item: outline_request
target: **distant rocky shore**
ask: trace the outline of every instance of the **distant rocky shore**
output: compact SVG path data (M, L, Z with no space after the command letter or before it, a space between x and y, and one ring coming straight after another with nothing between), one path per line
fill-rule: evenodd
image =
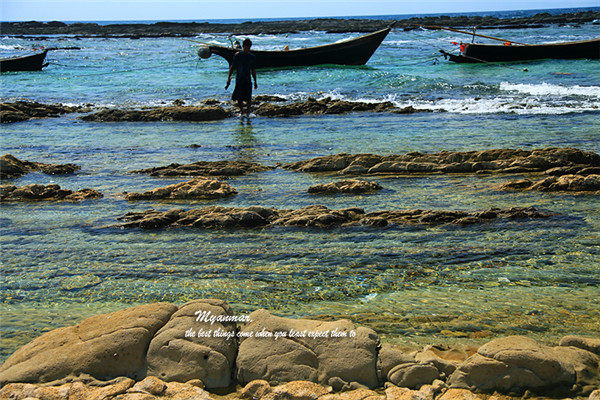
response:
M208 400L224 398L263 400L469 400L527 398L550 395L555 399L577 396L597 400L600 396L600 338L567 336L549 346L523 336L498 337L477 348L467 345L431 345L415 350L382 342L377 332L344 319L332 321L282 318L262 309L238 316L226 302L216 299L192 300L181 306L165 303L148 304L86 319L79 324L49 331L16 351L0 367L0 399L104 399L135 400L172 399Z
M395 21L357 18L339 19L333 17L292 21L248 21L241 23L220 23L198 22L185 23L175 22L159 22L151 24L115 24L101 25L94 23L65 23L57 21L49 22L0 22L0 31L5 35L76 35L80 37L98 36L107 37L113 36L134 38L145 37L189 37L207 33L258 34L264 33L273 34L281 34L313 30L339 33L348 32L371 32L388 26ZM550 24L579 24L588 23L600 19L600 11L585 11L587 12L566 13L555 15L547 13L539 13L530 17L508 18L499 18L491 16L425 16L399 20L395 29L412 29L420 25L435 25L449 27L471 27L476 26L482 28L529 28L546 26Z

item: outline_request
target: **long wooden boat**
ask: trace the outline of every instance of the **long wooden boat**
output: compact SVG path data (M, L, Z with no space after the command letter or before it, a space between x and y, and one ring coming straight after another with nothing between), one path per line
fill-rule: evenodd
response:
M500 45L482 44L470 43L461 45L462 51L458 55L442 51L440 51L452 61L462 63L503 62L509 62L545 59L600 59L600 39L582 41L531 45L508 43Z
M38 71L49 64L44 62L48 49L46 49L40 53L24 56L9 58L0 59L0 72L19 71Z
M330 64L339 65L364 65L370 58L391 30L393 25L387 28L356 38L332 44L299 49L275 51L250 50L256 57L256 68L279 68ZM215 45L207 45L201 47L198 52L203 59L214 53L224 58L231 65L235 53L242 49Z

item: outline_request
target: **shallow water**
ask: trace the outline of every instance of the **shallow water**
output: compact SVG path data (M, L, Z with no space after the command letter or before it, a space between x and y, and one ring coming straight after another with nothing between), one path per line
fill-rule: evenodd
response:
M52 203L3 203L0 210L2 359L42 332L77 322L86 317L148 302L165 301L181 304L191 299L215 297L228 301L238 314L265 307L278 315L321 318L346 317L377 330L386 341L415 345L458 341L478 343L500 335L525 334L550 342L566 334L596 335L599 330L600 198L593 195L501 192L494 188L500 183L523 175L480 175L369 176L385 188L381 193L351 196L317 196L306 193L309 186L338 179L337 175L299 173L281 169L228 179L239 195L222 201L127 202L121 192L143 191L187 180L155 178L127 172L160 165L208 160L244 160L274 165L337 153L401 154L412 151L428 152L515 148L572 147L600 153L600 70L598 61L543 61L523 64L462 66L435 59L437 47L449 47L456 34L426 31L392 32L365 68L321 67L259 72L259 92L301 100L311 96L373 101L392 100L398 105L438 111L405 115L360 113L338 116L252 119L249 123L234 119L203 123L92 123L79 121L77 114L2 126L1 152L31 161L80 164L83 169L73 176L50 176L34 173L10 182L19 185L54 182L67 189L97 188L105 197L76 204ZM51 52L52 64L40 73L2 74L2 100L28 99L49 103L112 105L120 107L165 104L180 98L193 105L208 97L227 100L225 62L215 57L197 62L194 44L180 39L77 39L56 37L46 40L45 45L79 46L83 49ZM482 210L494 207L533 206L559 214L549 219L500 221L477 226L398 226L382 228L360 227L325 229L273 228L228 231L224 230L168 229L156 231L124 230L112 227L126 212L150 209L191 208L214 204L230 206L257 205L280 208L295 208L321 203L331 208L360 207L368 211L421 208L432 209ZM598 36L599 25L491 32L521 41L568 40ZM253 37L256 47L309 46L338 40L348 36L311 32L278 37L269 35ZM32 45L30 40L2 38L3 47ZM225 42L225 35L197 39Z

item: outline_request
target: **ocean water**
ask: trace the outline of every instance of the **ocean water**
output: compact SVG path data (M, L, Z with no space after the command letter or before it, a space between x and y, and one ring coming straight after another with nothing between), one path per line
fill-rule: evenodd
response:
M600 197L562 193L504 192L494 189L498 184L524 175L368 176L385 188L380 193L365 195L316 196L306 193L310 185L341 179L336 175L298 173L280 169L228 179L239 195L222 201L125 201L121 193L146 190L188 180L128 174L130 170L204 160L244 160L273 165L344 152L386 154L516 148L572 147L600 153L600 60L552 60L496 65L457 65L443 59L438 50L457 51L453 42L472 39L452 32L418 30L407 32L393 30L365 67L326 66L258 71L258 94L272 94L299 101L310 97L393 103L400 107L412 106L422 112L405 115L373 113L285 118L257 117L248 122L233 118L215 122L105 123L82 122L79 114L1 125L0 151L29 161L81 164L82 170L72 176L50 176L34 173L9 182L15 185L56 183L67 189L95 188L104 194L103 199L76 203L2 203L0 210L1 273L0 277L1 359L45 331L76 323L87 317L149 302L164 301L180 304L199 298L220 298L230 303L237 314L264 307L277 315L328 319L344 317L377 330L385 341L414 346L438 343L480 343L502 335L523 334L550 343L567 334L594 336L600 331ZM79 48L50 51L49 66L40 72L1 74L1 101L20 100L120 108L167 105L178 99L191 106L211 97L226 102L232 93L224 89L228 64L216 55L202 61L195 55L199 44L179 38L82 38L49 35L45 39L1 37L0 54L6 55L41 47ZM277 228L238 230L167 229L154 231L124 230L112 227L124 213L149 209L193 208L211 205L297 208L320 203L332 208L361 207L367 211L421 208L476 211L496 207L532 206L560 214L545 220L495 222L476 226L406 226L321 229ZM486 30L481 33L527 43L581 40L600 37L600 24L532 29ZM305 33L251 36L255 48L268 49L308 47L343 40L360 34ZM201 35L192 41L227 44L227 35Z

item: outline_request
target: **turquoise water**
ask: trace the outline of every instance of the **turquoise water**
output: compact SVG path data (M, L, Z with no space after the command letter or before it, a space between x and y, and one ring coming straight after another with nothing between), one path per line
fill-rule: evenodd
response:
M600 199L594 195L498 192L497 184L524 176L369 176L385 188L380 193L354 196L317 196L306 193L309 186L338 179L336 175L298 173L281 169L228 179L239 195L222 201L127 202L121 193L147 190L186 180L132 175L128 171L162 165L207 160L246 160L273 165L344 152L385 154L513 148L572 147L600 153L600 62L586 60L548 61L503 65L454 65L437 56L437 48L451 49L459 34L427 31L393 31L365 67L323 67L259 71L259 94L275 94L294 100L329 97L365 101L389 101L427 111L408 115L361 113L338 116L236 119L204 123L93 123L80 121L77 114L1 126L0 151L30 161L80 164L83 169L73 176L50 176L34 173L10 182L19 185L54 182L67 189L93 188L105 194L103 199L74 204L52 203L2 203L0 233L2 272L0 278L2 359L44 331L79 322L82 318L147 302L166 301L181 304L192 299L213 297L227 300L238 314L265 307L278 315L319 318L348 318L379 331L386 341L415 345L459 341L476 343L506 334L525 334L549 342L567 334L597 335L599 329ZM27 100L122 107L169 104L179 98L192 105L210 97L226 101L231 93L224 90L227 66L223 59L196 60L196 43L174 38L150 39L78 39L71 37L49 37L45 41L7 38L0 40L3 53L38 45L82 48L50 52L51 65L39 73L4 73L1 78L2 101ZM280 208L297 208L316 203L335 208L359 206L367 211L421 208L479 210L495 207L532 206L560 214L554 218L528 221L503 221L477 226L401 226L382 228L361 227L326 229L271 228L252 230L224 230L168 229L156 231L124 230L112 227L127 212L149 209L193 208L216 204L230 206L257 205ZM486 31L482 33L524 42L576 40L600 36L599 24L524 30ZM257 48L303 47L336 41L355 35L307 32L285 36L261 35L252 38ZM193 40L226 43L226 35L206 35Z

